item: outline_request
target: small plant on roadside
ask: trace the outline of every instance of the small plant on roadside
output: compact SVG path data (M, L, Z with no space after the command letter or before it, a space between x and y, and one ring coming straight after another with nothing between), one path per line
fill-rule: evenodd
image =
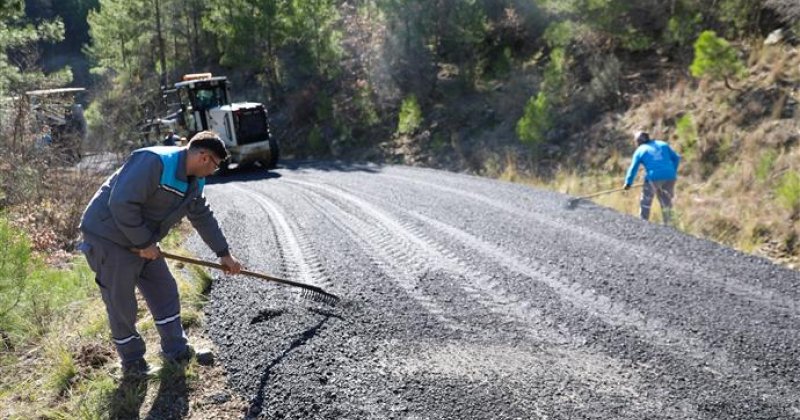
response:
M723 80L727 88L735 90L730 83L730 79L742 76L746 71L743 63L737 56L736 50L731 46L727 40L717 36L714 31L704 31L699 36L694 46L695 50L695 57L690 67L691 75L698 78L707 77L713 80Z
M412 94L405 98L402 102L398 120L397 134L412 134L419 128L422 122L422 112L416 96Z
M19 322L14 311L23 303L27 275L31 269L31 248L28 239L19 231L13 228L4 217L0 217L0 240L4 245L4 252L0 253L0 330L5 338L10 334L17 331ZM3 342L6 346L10 344Z
M765 181L771 172L778 155L776 151L772 149L767 149L769 150L764 151L759 158L755 174L757 180L761 182Z
M776 197L780 204L792 212L793 216L800 214L800 174L794 171L789 171L784 174L780 181L778 186L775 191Z
M535 97L531 97L525 107L524 114L517 123L516 128L516 133L519 139L524 143L534 147L539 145L544 142L547 131L553 126L553 118L551 114L550 100L544 92L539 92Z
M30 241L20 230L13 228L7 219L0 217L0 239L5 245L5 251L0 254L0 330L4 338L4 346L11 347L38 339L48 331L53 320L59 318L70 304L86 298L94 286L90 279L88 267L80 259L72 270L59 270L48 268L33 257Z
M694 159L696 155L697 144L699 139L697 128L691 115L687 113L678 119L676 123L676 134L682 150L683 157L686 161L690 161Z
M69 350L61 346L58 346L51 350L51 359L54 363L53 369L50 380L51 387L56 391L58 395L63 395L71 388L74 380L78 373L78 370L73 357Z

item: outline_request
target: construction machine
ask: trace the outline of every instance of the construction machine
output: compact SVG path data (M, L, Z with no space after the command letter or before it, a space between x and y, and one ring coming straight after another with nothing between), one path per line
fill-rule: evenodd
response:
M72 163L78 162L81 157L81 147L87 133L87 126L82 105L76 100L76 96L85 93L86 88L64 88L29 91L25 93L28 98L37 125L43 133L49 133L50 139L49 145L60 158Z
M268 169L276 167L279 157L279 146L277 140L270 135L267 111L263 104L252 102L231 102L230 83L225 76L213 76L210 72L184 75L182 81L174 84L174 89L164 93L173 93L177 96L179 109L171 115L188 138L200 131L211 130L219 134L225 143L231 155L230 160L223 164L223 170L228 169L228 164L243 165L257 163Z

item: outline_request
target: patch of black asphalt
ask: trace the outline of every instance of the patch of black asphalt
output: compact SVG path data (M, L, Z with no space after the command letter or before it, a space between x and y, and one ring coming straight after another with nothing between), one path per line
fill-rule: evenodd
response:
M345 419L800 419L800 275L756 258L585 202L569 211L566 196L496 181L432 170L368 165L318 164L281 169L267 177L249 173L207 187L207 194L237 256L252 269L316 285L343 298L336 307L305 300L292 288L240 276L219 278L214 283L207 308L209 332L228 371L231 385L251 402L245 417ZM211 256L196 236L189 245L200 255Z

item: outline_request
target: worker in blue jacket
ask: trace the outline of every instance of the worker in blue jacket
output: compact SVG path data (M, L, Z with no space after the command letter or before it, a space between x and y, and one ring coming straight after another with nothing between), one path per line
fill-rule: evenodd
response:
M645 220L649 219L653 196L657 196L661 205L663 222L669 226L672 222L672 204L678 168L681 158L666 142L650 138L648 133L639 130L634 135L637 148L633 155L632 161L625 179L623 188L627 190L631 187L638 172L639 165L643 163L645 170L645 178L640 203L640 217Z
M195 135L186 147L149 147L134 151L121 168L109 177L96 193L84 211L80 225L83 241L80 247L93 271L106 307L113 340L122 363L123 375L139 375L147 373L149 366L144 360L145 344L136 327L137 302L134 289L138 288L149 308L161 339L162 356L168 361L188 361L196 352L187 342L180 318L180 304L177 286L157 245L185 215L203 240L216 254L229 273L235 274L241 270L241 265L231 254L227 241L206 201L203 191L206 177L214 173L228 156L225 144L216 133L205 131Z

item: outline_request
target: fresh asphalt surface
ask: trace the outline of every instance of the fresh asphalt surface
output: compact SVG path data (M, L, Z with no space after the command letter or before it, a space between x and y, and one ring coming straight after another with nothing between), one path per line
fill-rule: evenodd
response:
M439 171L394 166L303 164L266 172L242 172L207 185L206 194L236 254L248 268L319 286L343 298L336 307L303 299L295 289L241 276L220 277L215 280L207 307L209 331L234 389L250 401L249 417L307 419L800 419L800 273L584 201L574 210L567 209L568 196L497 181ZM195 234L188 245L198 255L211 259L212 255Z

